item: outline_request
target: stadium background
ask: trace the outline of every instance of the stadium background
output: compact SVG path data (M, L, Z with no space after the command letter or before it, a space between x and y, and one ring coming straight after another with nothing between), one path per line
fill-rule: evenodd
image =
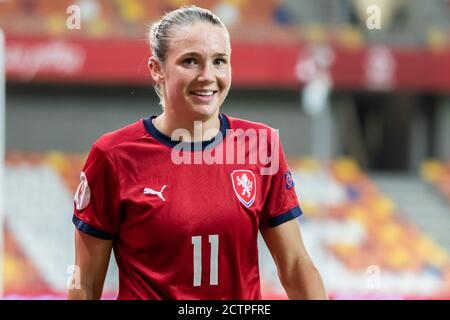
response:
M323 277L330 296L335 299L450 299L450 91L450 0L202 0L196 1L160 0L0 0L0 26L6 34L6 167L4 172L3 299L63 298L74 257L73 246L72 199L79 180L79 172L91 143L102 134L160 111L146 65L149 53L145 34L149 23L167 11L185 4L194 4L211 9L223 19L232 34L233 87L222 110L229 115L266 123L280 130L304 212L300 219L305 243ZM260 247L263 293L265 298L285 299L272 259L262 242ZM114 298L117 291L116 268L113 261L107 275L104 298ZM74 11L67 11L70 5L80 6L81 29L68 29L67 21ZM381 29L370 29L367 24L373 12L366 9L376 3L381 12Z

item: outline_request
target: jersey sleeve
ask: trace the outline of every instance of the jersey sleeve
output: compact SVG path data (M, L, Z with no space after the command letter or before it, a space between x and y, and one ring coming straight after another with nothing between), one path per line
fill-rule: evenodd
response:
M286 160L282 144L277 135L273 133L276 137L275 142L274 154L278 154L278 170L273 170L272 174L267 176L269 182L269 186L260 220L260 228L274 227L302 215L302 211L300 207L291 173Z
M72 220L78 230L101 239L113 239L118 232L120 223L120 193L117 176L112 164L105 153L95 143L91 149L85 164L80 175L80 183L74 197L74 214Z

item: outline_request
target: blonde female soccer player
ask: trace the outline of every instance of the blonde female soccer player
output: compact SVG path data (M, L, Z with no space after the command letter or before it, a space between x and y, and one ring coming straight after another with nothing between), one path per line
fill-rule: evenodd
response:
M75 226L76 264L80 273L80 287L68 291L68 299L100 299L112 248L119 268L119 299L261 299L257 238L260 231L275 261L281 282L290 299L327 299L320 275L303 246L298 220L301 211L281 145L273 130L267 126L231 117L219 112L231 86L231 51L229 33L220 19L208 10L190 6L170 12L152 26L149 36L152 53L148 65L164 110L160 115L148 117L116 131L103 135L93 144L81 174L81 183L76 193L73 220ZM259 158L262 149L270 153L271 165Z

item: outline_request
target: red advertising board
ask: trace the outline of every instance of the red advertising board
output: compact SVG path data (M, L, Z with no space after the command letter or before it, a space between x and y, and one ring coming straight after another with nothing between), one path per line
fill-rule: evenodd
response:
M335 89L364 90L396 90L450 91L450 50L435 52L422 48L397 48L377 46L352 49L335 46L326 47L327 54L318 53L317 47L312 47L299 43L254 43L238 42L232 44L233 85L237 87L265 87L294 88L299 87L319 70L330 75ZM7 80L15 82L105 84L147 85L151 83L147 65L149 50L145 40L117 40L10 37L6 37L6 62Z

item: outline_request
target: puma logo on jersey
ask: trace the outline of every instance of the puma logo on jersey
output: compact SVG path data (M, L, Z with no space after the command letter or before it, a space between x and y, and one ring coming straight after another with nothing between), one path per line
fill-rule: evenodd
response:
M165 202L165 199L163 195L163 192L166 187L166 185L165 184L159 192L154 190L150 188L144 188L144 195L149 195L147 194L153 195L157 195L161 200Z

